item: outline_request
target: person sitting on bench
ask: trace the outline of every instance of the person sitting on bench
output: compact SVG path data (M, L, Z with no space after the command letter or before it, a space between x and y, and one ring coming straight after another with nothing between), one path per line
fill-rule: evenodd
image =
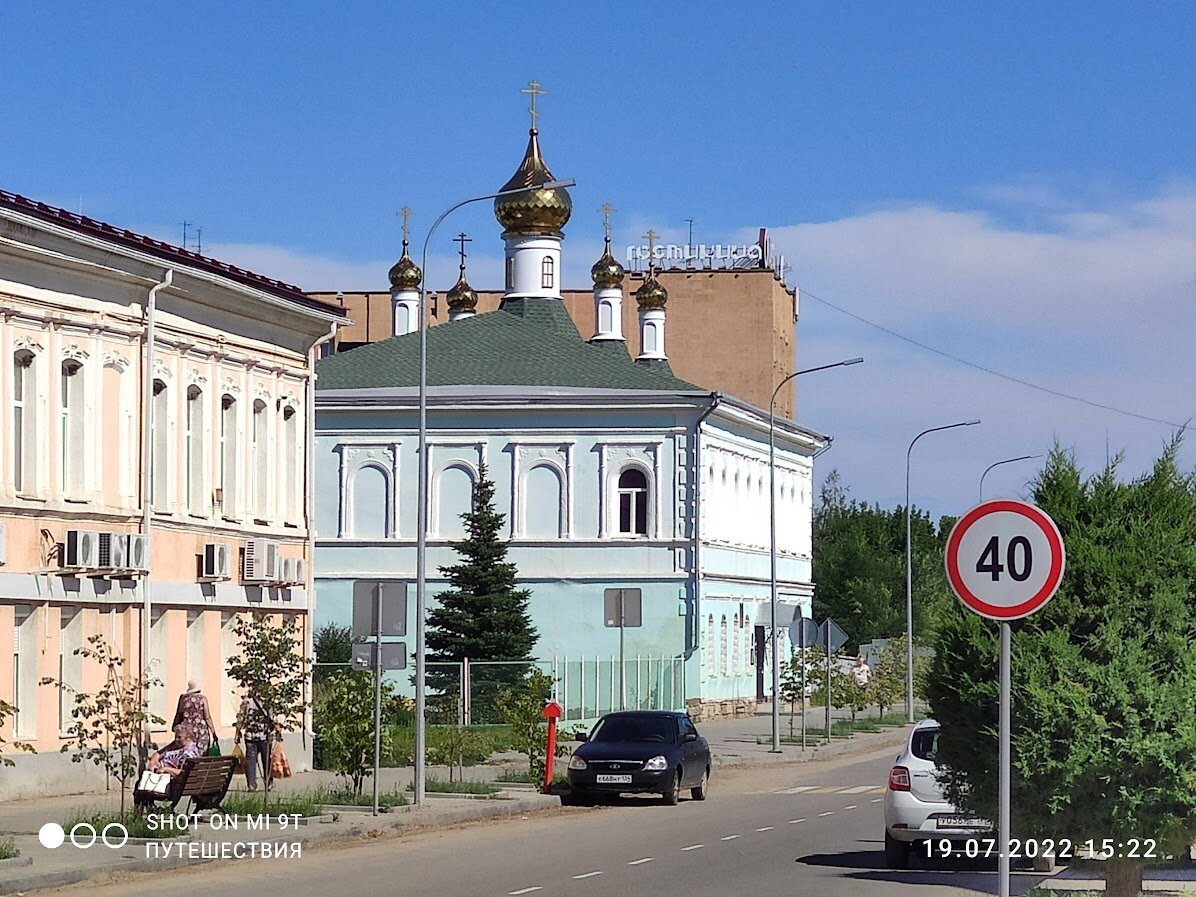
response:
M189 727L179 723L174 728L175 739L165 747L152 753L147 762L147 769L153 772L164 772L174 777L180 775L187 759L200 757L202 753L200 749L193 739Z

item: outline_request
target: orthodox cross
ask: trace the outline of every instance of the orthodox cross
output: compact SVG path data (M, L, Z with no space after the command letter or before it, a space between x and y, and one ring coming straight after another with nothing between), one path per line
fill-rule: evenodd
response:
M463 275L465 268L465 261L466 257L465 244L473 241L466 234L462 232L453 241L459 243L460 269Z
M655 241L660 235L650 228L643 236L648 242L649 254L649 268L651 271L654 267L655 259L654 251Z
M611 231L610 217L613 212L618 211L607 201L597 210L604 215L604 225L605 238L609 243Z
M409 218L413 216L414 212L406 205L404 207L394 214L403 218L402 230L404 237L404 242L407 242L410 234L409 222Z
M530 114L531 116L531 125L534 130L537 126L538 115L537 104L537 99L538 95L546 94L549 91L541 89L539 81L532 79L529 83L527 88L520 88L520 93L530 94L531 98Z

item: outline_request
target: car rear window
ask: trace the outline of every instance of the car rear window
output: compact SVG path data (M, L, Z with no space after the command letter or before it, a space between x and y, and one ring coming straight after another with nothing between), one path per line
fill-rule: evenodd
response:
M672 743L676 741L677 725L672 717L642 717L628 716L626 717L610 717L599 722L592 733L590 740L600 742L661 742Z
M937 745L940 732L938 728L918 730L912 735L911 750L915 757L932 762L936 762L937 754Z

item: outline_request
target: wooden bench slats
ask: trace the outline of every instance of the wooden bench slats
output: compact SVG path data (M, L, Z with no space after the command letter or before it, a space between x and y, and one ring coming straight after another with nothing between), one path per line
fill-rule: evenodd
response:
M141 795L150 798L151 802L159 800L170 800L173 810L183 798L190 798L193 808L204 809L218 809L227 791L236 770L237 758L230 756L204 756L197 758L187 759L181 774L182 781L178 791L171 796ZM135 792L135 798L142 792Z

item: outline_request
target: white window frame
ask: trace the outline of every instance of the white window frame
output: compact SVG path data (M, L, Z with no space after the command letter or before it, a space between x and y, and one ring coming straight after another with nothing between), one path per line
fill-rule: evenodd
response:
M34 435L37 430L36 355L28 349L19 349L12 354L13 386L12 481L17 494L33 494L37 488L37 459Z
M61 497L77 499L84 498L85 480L85 461L83 449L86 433L84 425L86 373L84 364L80 359L72 357L63 360L59 369L59 487Z
M225 391L220 398L219 449L219 487L221 491L220 512L224 518L237 519L238 458L239 432L237 415L239 411L236 397Z
M653 532L653 482L651 473L642 465L633 462L624 465L619 469L615 482L615 496L616 500L615 515L615 534L622 538L647 538ZM643 477L644 485L642 489L638 487L625 487L620 485L624 475L631 472L639 473ZM634 497L642 495L644 529L641 533L636 529L637 511L638 504ZM625 495L631 500L629 519L630 529L624 530L622 521L623 517L622 507Z

